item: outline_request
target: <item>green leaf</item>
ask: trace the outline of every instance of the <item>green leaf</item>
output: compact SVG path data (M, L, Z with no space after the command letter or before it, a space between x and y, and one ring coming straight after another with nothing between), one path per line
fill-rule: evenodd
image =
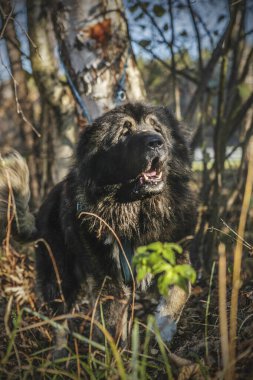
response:
M243 101L247 99L250 96L251 92L251 87L250 85L246 83L241 83L243 84L238 85L238 88L240 96Z
M179 34L183 37L187 37L188 36L188 32L185 30L184 30Z
M147 250L156 251L158 253L162 252L163 250L163 245L162 243L158 241L159 242L156 242L152 243L147 246Z
M144 279L145 276L149 273L150 273L149 268L146 266L142 266L135 269L137 269L137 281L139 281L139 282Z
M149 255L145 253L143 254L144 253L140 254L139 254L133 257L133 265L137 266L138 265L146 265L148 261Z
M165 11L165 9L160 5L154 5L153 10L154 14L158 17L162 17L164 15Z
M129 7L130 12L134 13L138 8L140 6L138 4L134 4L134 5Z
M145 10L146 10L149 4L149 2L143 1L141 2L139 3L141 4L139 4L142 9Z
M137 255L144 253L148 252L147 251L147 246L139 246L136 250L136 254L139 254Z
M169 286L167 283L166 278L165 280L164 276L160 276L158 280L158 283L157 284L160 294L166 296L168 294L168 290Z
M154 266L159 260L160 262L160 256L158 256L157 252L154 252L150 254L148 258L148 261L149 265Z
M187 280L184 278L180 276L179 275L178 280L175 284L176 285L183 289L183 290L187 292L188 286L188 280Z
M136 21L138 21L142 19L144 15L143 12L139 13L134 19Z
M150 46L151 41L149 40L144 39L142 40L141 40L138 42L140 46L144 47L144 48L148 46L149 44Z
M218 24L219 23L225 19L226 15L224 14L220 14L217 20Z
M184 251L183 250L181 246L175 243L164 243L164 247L167 249L171 249L175 251L180 254Z
M165 262L160 262L156 264L153 267L153 273L156 274L163 272L170 273L170 272L172 269L173 268L169 263Z
M148 245L137 248L136 254L133 258L133 264L136 268L137 276L137 280L141 282L148 273L157 276L157 284L159 292L164 295L168 294L170 285L175 285L179 286L185 290L187 290L189 281L193 283L196 278L196 274L193 268L189 264L176 265L176 253L181 254L183 251L182 247L175 243L167 243L155 242Z
M179 275L175 270L174 268L171 268L171 270L167 272L166 273L164 276L166 280L166 282L170 285L177 284L179 281L180 276Z
M196 280L196 273L194 269L188 264L184 264L180 265L176 265L174 268L178 274L179 274L185 278L189 280L190 280L191 283L194 283Z
M173 265L175 265L176 261L176 259L174 251L171 249L168 248L163 250L163 257L167 260Z
M160 276L158 279L158 283L157 283L159 291L162 295L167 295L169 292L169 287L174 284L177 284L179 281L179 275L171 270L171 271L165 274Z

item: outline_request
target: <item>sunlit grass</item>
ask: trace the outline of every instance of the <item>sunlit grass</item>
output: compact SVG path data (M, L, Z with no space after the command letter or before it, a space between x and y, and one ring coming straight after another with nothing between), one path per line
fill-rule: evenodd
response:
M226 160L225 163L225 170L234 169L238 169L240 164L240 160ZM193 171L203 171L204 167L204 165L203 161L193 161L192 166ZM213 160L209 160L207 164L207 169L209 170L213 168L214 162Z

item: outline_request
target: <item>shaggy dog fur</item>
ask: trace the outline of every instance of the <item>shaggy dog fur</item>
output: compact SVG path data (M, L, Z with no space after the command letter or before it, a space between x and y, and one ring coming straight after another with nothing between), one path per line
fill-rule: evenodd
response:
M85 303L91 310L99 293L103 286L104 310L107 327L115 336L119 333L126 339L125 330L132 283L122 258L122 253L114 236L104 222L112 228L122 242L130 261L136 247L156 241L167 242L176 242L193 233L195 222L195 206L189 184L191 174L188 148L180 126L167 108L147 106L139 104L127 104L110 111L98 119L82 133L77 148L75 162L68 176L52 190L42 205L36 217L36 232L31 215L27 211L28 188L26 179L19 182L10 173L16 204L16 215L20 222L19 230L15 221L13 226L14 235L28 239L41 239L38 245L36 256L37 286L44 299L57 312L66 312L78 304ZM188 295L175 286L170 292L168 297L161 299L156 311L158 323L162 327L164 323L178 318ZM153 282L151 278L141 283L139 289L142 294L147 294L152 287ZM25 166L22 158L15 155L14 172L19 173L18 166ZM0 185L1 199L6 193L6 180L1 180ZM55 271L51 255L52 253L60 278L60 286ZM10 169L12 165L6 165L1 168L3 177L5 168ZM2 206L0 211L3 220L6 209ZM183 259L188 260L186 254Z

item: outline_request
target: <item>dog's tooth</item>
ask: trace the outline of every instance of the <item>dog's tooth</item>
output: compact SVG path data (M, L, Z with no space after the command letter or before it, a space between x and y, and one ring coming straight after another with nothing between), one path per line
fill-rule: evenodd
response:
M143 176L141 176L139 180L140 180L140 184L142 185L145 181Z

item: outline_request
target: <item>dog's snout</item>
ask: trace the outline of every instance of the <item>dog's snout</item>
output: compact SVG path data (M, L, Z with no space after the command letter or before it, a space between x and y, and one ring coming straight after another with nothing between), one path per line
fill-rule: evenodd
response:
M153 149L160 149L164 145L164 141L162 137L162 136L151 134L153 135L150 135L146 136L146 144L148 148Z

